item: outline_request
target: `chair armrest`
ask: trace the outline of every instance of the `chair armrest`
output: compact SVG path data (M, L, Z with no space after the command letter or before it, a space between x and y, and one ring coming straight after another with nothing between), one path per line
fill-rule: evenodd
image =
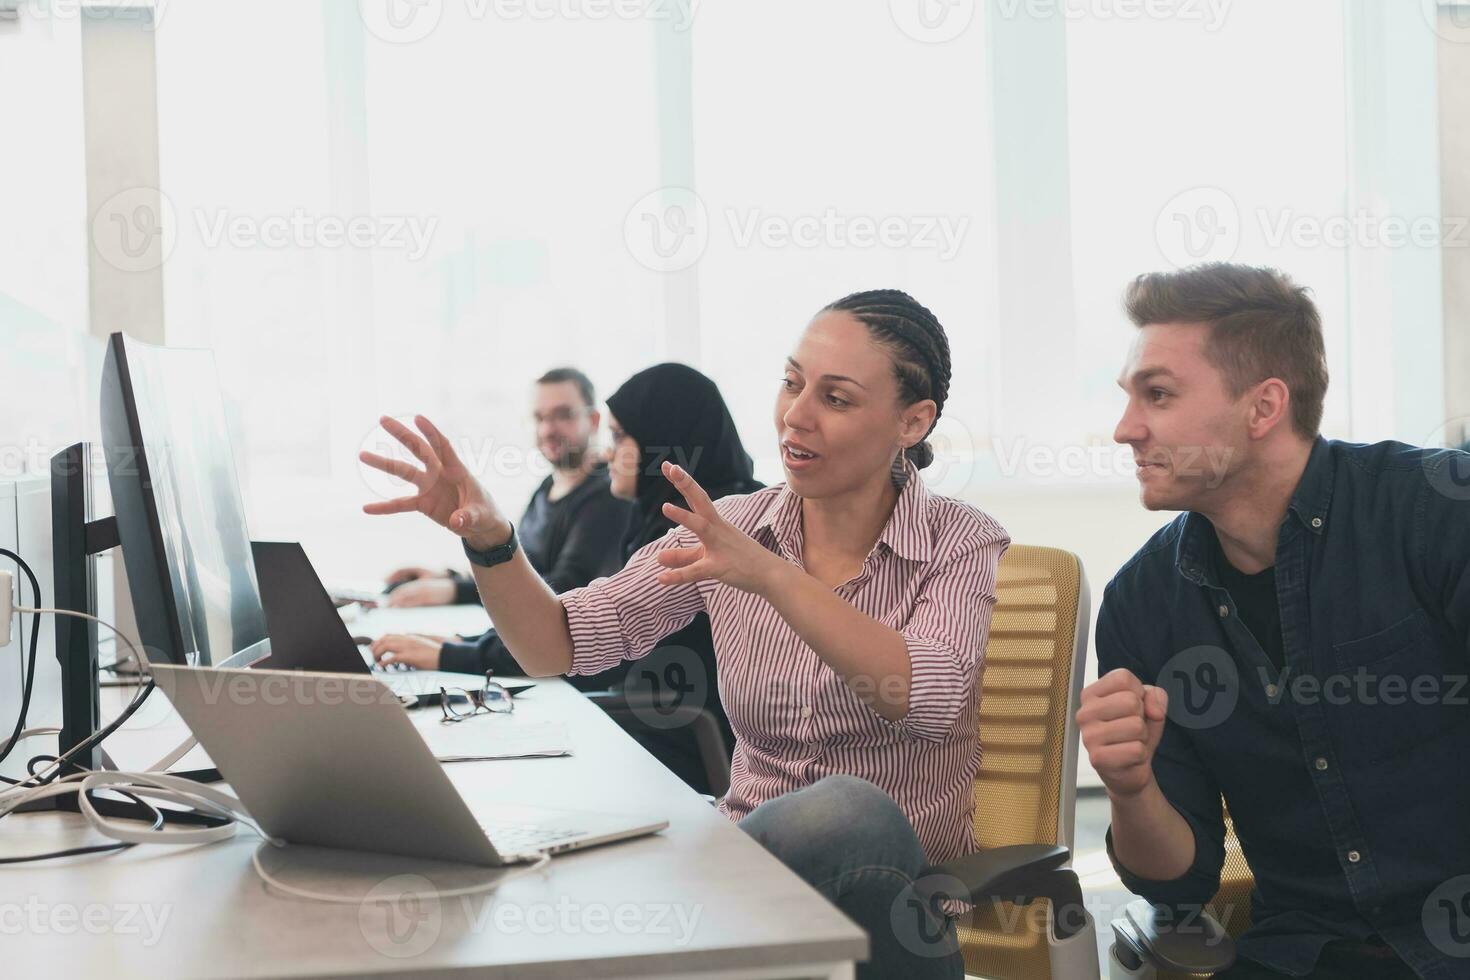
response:
M715 716L708 708L694 705L663 706L651 692L637 691L630 693L622 688L583 693L610 717L625 728L630 724L647 727L651 715L659 719L659 727L665 730L686 728L691 732L704 769L707 786L716 797L723 796L730 787L730 752Z
M1064 866L1070 859L1070 849L1058 845L1028 844L993 848L961 857L936 868L939 876L926 876L925 889L930 900L956 898L978 904L987 901L1006 901L1026 905L1038 898L1052 902L1051 935L1058 944L1092 929L1092 923L1084 904L1079 879L1073 870ZM961 894L948 894L946 878L960 883Z
M934 870L959 880L969 892L964 896L949 896L977 902L992 898L1006 899L1030 893L1033 885L1044 875L1064 865L1070 858L1069 849L1057 845L1027 844L993 848L966 855L946 863Z
M1195 974L1220 972L1232 966L1237 958L1234 941L1220 923L1204 911L1181 913L1167 906L1154 906L1142 898L1127 904L1121 918L1113 920L1111 924L1120 950L1129 952L1139 960L1162 970ZM1119 957L1128 965L1125 957Z
M703 706L685 705L666 706L655 696L649 692L638 691L630 693L621 688L609 690L583 692L586 697L613 718L632 717L641 720L651 714L656 715L668 730L695 724L698 717L707 711Z

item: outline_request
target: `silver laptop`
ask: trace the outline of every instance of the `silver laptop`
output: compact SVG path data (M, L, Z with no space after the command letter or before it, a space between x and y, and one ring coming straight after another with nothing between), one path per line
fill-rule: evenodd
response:
M295 843L493 866L658 832L668 826L667 820L607 813L554 810L500 803L473 814L394 695L377 677L298 671L204 668L152 664L151 673L250 814L268 834Z

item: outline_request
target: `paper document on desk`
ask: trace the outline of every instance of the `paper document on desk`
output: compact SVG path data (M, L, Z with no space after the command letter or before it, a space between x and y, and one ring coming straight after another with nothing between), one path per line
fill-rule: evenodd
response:
M569 756L571 752L566 726L559 722L524 722L484 715L477 715L455 724L441 725L427 736L427 740L437 759L442 762Z

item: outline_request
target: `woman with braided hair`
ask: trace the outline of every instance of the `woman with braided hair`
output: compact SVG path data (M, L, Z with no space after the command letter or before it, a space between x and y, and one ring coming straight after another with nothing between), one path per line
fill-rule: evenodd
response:
M718 662L719 693L736 737L730 788L718 807L869 933L870 956L859 977L960 977L964 972L953 925L912 887L929 867L972 851L973 779L981 758L975 723L981 660L995 599L996 569L1010 538L996 522L972 506L929 493L918 472L934 458L927 441L947 398L951 367L947 338L935 315L904 292L883 290L853 294L827 306L802 331L776 386L774 421L787 482L713 501L682 467L664 459L659 469L687 506L666 502L661 509L677 526L635 552L620 573L556 596L514 548L513 528L430 421L417 417L418 434L388 417L382 424L424 463L424 469L365 452L362 461L414 483L413 495L364 506L373 515L417 510L464 538L481 596L504 642L528 675L592 673L647 654L663 637L707 612Z

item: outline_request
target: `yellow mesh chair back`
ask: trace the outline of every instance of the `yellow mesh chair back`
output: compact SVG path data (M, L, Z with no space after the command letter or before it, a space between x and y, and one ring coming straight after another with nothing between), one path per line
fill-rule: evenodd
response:
M982 762L975 783L975 839L979 849L1034 843L1073 845L1077 751L1074 717L1080 692L1090 609L1086 579L1077 556L1059 549L1011 544L998 568L997 597L985 655L978 720ZM1008 980L1045 980L1051 976L1044 926L1046 901L1040 899L1029 908L1003 903L977 906L970 925L960 924L959 936L968 973Z

